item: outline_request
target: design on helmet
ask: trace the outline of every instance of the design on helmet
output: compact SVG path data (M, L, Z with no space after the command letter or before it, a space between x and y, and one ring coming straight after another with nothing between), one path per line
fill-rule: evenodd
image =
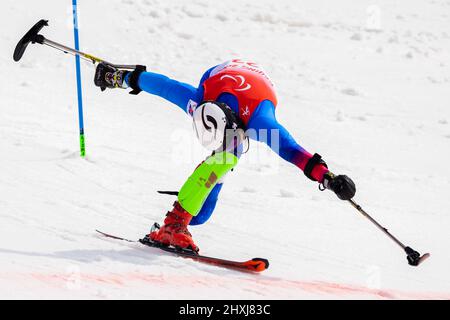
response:
M207 149L213 151L228 151L232 150L245 140L244 127L242 122L235 114L229 106L223 103L214 101L204 101L196 107L196 108L193 112L193 128L201 144Z

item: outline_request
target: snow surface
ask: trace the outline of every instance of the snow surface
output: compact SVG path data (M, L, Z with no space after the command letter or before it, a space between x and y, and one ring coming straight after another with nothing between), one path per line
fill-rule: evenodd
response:
M71 1L26 1L3 2L1 11L0 66L2 71L0 133L0 298L38 298L241 299L308 299L312 298L351 299L450 299L450 168L450 1L438 0L244 1L120 0L79 1L81 49L114 62L146 64L149 69L196 85L204 69L231 58L248 58L262 65L276 84L279 98L278 117L307 150L321 153L335 173L347 173L357 183L356 201L406 243L421 252L431 252L432 258L418 268L409 267L401 250L346 203L340 201L330 192L321 192L293 166L280 160L264 146L255 144L226 182L214 215L208 224L191 229L203 253L242 260L259 256L270 259L271 268L261 275L243 274L176 258L136 245L97 237L95 228L134 239L145 234L154 221L161 221L174 199L155 193L159 189L177 190L206 153L194 140L189 119L180 110L159 98L144 94L134 97L119 89L102 93L92 83L94 69L88 62L82 64L85 116L87 159L78 157L78 129L74 59L44 46L31 45L19 65L13 62L12 53L17 40L40 18L50 19L50 26L42 32L50 39L73 46Z

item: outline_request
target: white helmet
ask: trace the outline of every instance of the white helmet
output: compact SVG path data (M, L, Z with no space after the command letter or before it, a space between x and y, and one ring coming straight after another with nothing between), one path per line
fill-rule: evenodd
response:
M201 144L207 149L213 151L228 151L233 149L239 145L245 139L243 125L241 121L236 116L229 106L223 103L212 101L205 101L196 107L193 113L193 124L194 130Z

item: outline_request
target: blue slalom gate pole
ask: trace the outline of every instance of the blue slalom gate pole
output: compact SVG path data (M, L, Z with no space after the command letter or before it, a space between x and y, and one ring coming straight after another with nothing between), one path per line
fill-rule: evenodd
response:
M81 157L85 157L85 143L84 130L83 109L82 88L81 79L81 75L80 56L75 54L76 68L77 85L78 105L79 124L80 136L80 153ZM72 0L73 10L74 39L75 45L75 49L80 51L79 44L78 19L77 6L77 0Z

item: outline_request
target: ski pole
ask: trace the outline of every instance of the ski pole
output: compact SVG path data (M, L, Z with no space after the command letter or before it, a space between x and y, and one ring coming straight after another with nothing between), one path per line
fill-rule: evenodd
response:
M117 69L122 69L133 70L137 68L137 65L126 65L114 64L100 58L94 56L69 47L56 42L46 38L39 33L44 26L48 26L48 20L42 19L33 26L22 38L18 43L15 49L13 57L16 62L20 61L27 47L30 43L34 44L36 43L48 46L61 51L67 54L71 54L80 57L93 63L94 64L99 63L103 63Z
M402 248L407 255L407 260L409 264L413 266L417 266L426 259L431 256L428 252L421 256L419 252L416 251L410 247L405 245L393 235L384 227L380 224L365 211L363 210L361 206L351 199L347 201L359 212L365 217L370 220L373 224L390 238L398 245Z

